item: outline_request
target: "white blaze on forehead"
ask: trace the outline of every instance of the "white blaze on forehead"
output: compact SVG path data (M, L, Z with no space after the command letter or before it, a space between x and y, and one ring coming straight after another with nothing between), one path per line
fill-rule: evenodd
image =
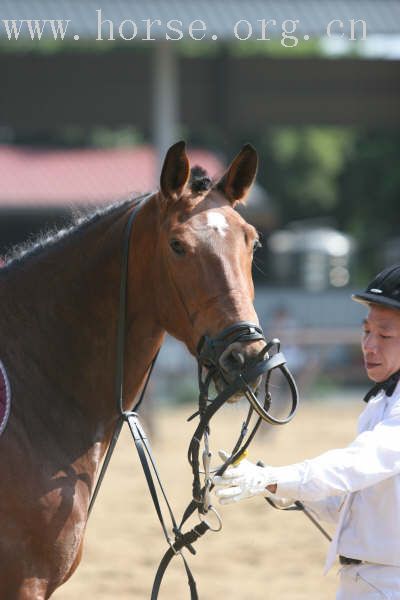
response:
M208 227L212 228L219 233L222 237L226 237L226 231L228 228L228 223L224 215L216 211L207 211L207 223Z

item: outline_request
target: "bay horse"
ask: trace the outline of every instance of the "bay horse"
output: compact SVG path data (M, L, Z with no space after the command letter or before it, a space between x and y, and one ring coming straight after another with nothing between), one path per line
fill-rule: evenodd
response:
M70 577L80 562L89 502L101 461L110 442L117 417L114 389L117 319L121 265L121 241L134 204L131 200L98 212L26 250L0 268L0 356L11 389L11 410L7 425L0 439L0 594L1 600L45 600ZM132 227L128 262L129 272L124 363L126 409L130 409L166 331L183 342L194 356L199 341L205 334L212 335L240 321L259 322L253 306L252 257L258 242L257 232L233 207L244 200L257 172L257 152L246 144L220 179L214 183L201 168L190 168L184 142L178 142L167 151L160 178L160 189L141 205ZM231 344L220 358L226 382L233 378L238 368L237 351L246 362L259 353L265 343L256 341Z

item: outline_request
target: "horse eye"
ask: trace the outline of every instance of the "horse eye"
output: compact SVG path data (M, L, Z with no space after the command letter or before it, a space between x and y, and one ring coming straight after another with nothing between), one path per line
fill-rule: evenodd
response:
M175 239L174 239L170 241L170 246L174 253L178 255L184 255L185 253L185 249L181 242Z

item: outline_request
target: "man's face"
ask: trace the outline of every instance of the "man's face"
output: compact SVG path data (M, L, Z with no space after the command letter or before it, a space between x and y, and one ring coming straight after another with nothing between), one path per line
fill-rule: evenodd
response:
M363 333L362 348L366 371L368 376L372 381L379 382L383 381L400 369L400 310L397 310L377 305L372 304L363 325L364 335Z

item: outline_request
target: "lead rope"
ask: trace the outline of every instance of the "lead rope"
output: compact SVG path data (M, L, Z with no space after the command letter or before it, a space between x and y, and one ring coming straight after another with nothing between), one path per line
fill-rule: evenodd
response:
M305 506L301 501L295 500L292 505L285 507L281 507L275 503L273 499L269 497L265 497L265 500L275 509L282 511L301 511L329 542L331 542L332 538L327 531L323 528L319 522L311 513ZM264 466L264 462L258 460L257 465L260 466Z

